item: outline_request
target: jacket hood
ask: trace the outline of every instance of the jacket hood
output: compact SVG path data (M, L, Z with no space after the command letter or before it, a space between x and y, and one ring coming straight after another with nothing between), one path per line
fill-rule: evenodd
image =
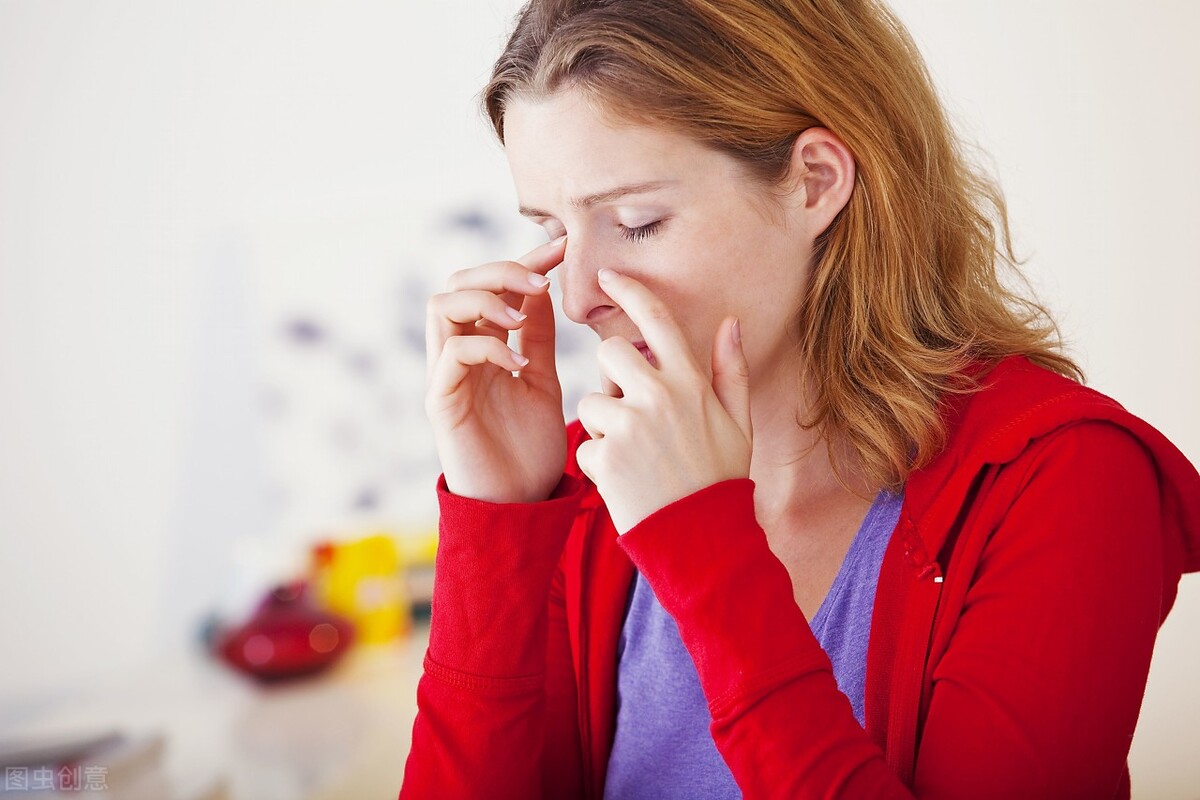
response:
M986 391L948 398L943 407L943 418L947 425L949 446L924 468L913 473L905 490L911 518L929 554L938 552L943 542L934 538L949 530L978 473L988 465L1000 465L1016 459L1034 439L1070 424L1094 420L1116 423L1138 439L1154 461L1158 475L1165 536L1182 544L1183 572L1200 572L1200 475L1184 454L1157 429L1134 415L1110 397L1036 365L1024 357L1014 356L1002 360L981 378ZM1010 420L997 429L997 419Z

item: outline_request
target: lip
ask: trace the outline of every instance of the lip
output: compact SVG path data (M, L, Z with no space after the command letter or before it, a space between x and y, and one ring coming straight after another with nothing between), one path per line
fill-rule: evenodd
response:
M638 350L654 368L658 366L657 361L652 351L645 342L638 341L633 343Z

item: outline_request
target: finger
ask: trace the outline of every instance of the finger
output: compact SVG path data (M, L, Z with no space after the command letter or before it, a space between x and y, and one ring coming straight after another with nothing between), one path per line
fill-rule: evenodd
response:
M722 406L739 427L748 442L752 442L752 426L750 408L750 374L740 335L740 324L737 317L725 318L719 327L712 346L713 389Z
M521 310L527 314L527 318L517 331L515 347L524 355L530 359L530 365L522 372L525 378L532 381L542 380L558 382L555 351L556 323L552 299L548 293L528 296Z
M597 463L599 459L599 449L603 443L593 440L585 440L578 445L575 456L576 464L588 479L594 484L599 483L599 476L597 472Z
M549 280L546 273L561 263L565 255L566 239L565 235L541 245L518 258L517 262L528 269L526 280L536 287L537 291L527 295L520 310L528 315L533 316L537 314L538 318L533 327L541 328L549 321L550 350L553 354L553 312L549 302L548 286ZM533 298L547 298L545 306ZM549 310L549 319L541 312ZM524 304L529 304L532 299L531 308L525 308ZM539 277L546 283L538 283Z
M619 400L601 393L591 393L582 397L577 406L577 415L582 425L592 439L602 439L606 433L614 429L621 414L624 413Z
M458 271L452 274L447 282L449 291L481 289L498 293L507 304L519 309L525 296L546 291L548 286L547 272L562 261L565 251L565 236L540 245L515 260L494 262Z
M539 283L530 278L536 274L544 277L544 272L561 262L565 248L565 236L527 252L519 261L495 262L458 271L449 277L447 295L460 292L483 291L497 295L503 304L530 316L530 310L523 307L530 297L546 296L549 283ZM481 315L472 326L464 325L457 329L452 325L447 325L435 306L444 301L431 299L426 318L426 355L427 375L438 359L445 342L450 336L479 333L507 342L507 334Z
M561 262L565 253L566 234L555 239L540 245L517 259L517 261L532 271L543 275Z
M443 342L451 336L472 332L471 326L478 332L485 333L507 343L508 331L518 328L527 316L520 311L507 304L496 294L482 290L464 290L434 295L429 302L429 310L438 324L438 334Z
M475 367L490 363L508 372L519 371L525 367L521 356L513 351L506 345L491 337L473 336L459 336L448 339L429 372L429 380L426 397L431 400L448 397L454 394Z
M514 306L492 291L468 289L433 295L429 300L426 309L426 366L428 372L438 359L447 340L454 336L475 335L491 338L506 344L509 330L500 328L497 323L504 324ZM529 290L539 291L530 286Z
M607 268L599 270L598 277L602 288L617 305L621 307L639 329L641 335L654 354L661 368L669 368L674 364L689 366L694 369L699 369L682 330L666 304L641 282L628 276Z
M637 348L624 337L612 337L601 342L595 351L603 385L611 384L616 387L620 397L639 396L642 390L654 381L662 379Z
M526 295L545 292L548 283L545 275L529 269L517 261L500 261L469 268L453 273L447 281L447 292L455 292L477 290L489 291L499 295L510 305L517 306Z
M602 369L600 375L602 392L606 395L615 398L623 398L624 394L620 387L606 376Z
M447 286L449 291L480 289L491 291L507 290L524 294L530 293L527 284L541 289L545 286L528 280L531 273L543 276L561 261L565 250L566 236L560 238L543 244L514 260L498 261L457 271L448 278Z

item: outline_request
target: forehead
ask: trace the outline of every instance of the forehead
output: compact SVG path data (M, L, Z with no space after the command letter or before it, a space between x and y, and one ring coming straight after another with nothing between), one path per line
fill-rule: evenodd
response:
M699 188L731 179L738 169L733 159L666 128L623 121L577 91L566 90L541 99L513 98L505 111L505 151L522 204L550 204L604 190L612 186L653 182L672 182L683 187Z

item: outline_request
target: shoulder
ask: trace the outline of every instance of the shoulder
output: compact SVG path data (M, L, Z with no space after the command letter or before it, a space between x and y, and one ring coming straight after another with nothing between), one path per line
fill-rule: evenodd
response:
M938 458L967 468L1049 459L1057 464L1072 465L1085 473L1101 469L1115 472L1148 471L1157 474L1164 486L1188 495L1200 489L1200 474L1179 449L1150 423L1127 410L1120 402L1099 391L1052 372L1019 356L1001 360L983 379L981 390L963 399L950 411L946 451Z
M1047 370L1020 356L1001 360L987 371L979 370L979 389L970 394L945 399L940 413L946 426L946 443L941 453L913 475L918 484L941 484L964 472L974 472L987 465L1003 465L1026 459L1029 454L1057 440L1056 449L1089 448L1123 448L1130 453L1145 452L1151 463L1162 460L1179 474L1195 471L1173 444L1149 424L1124 408L1119 402L1097 390Z
M1131 417L1120 403L1098 391L1035 364L1023 357L1013 356L1002 360L986 370L978 369L980 388L971 394L949 398L943 403L942 413L947 425L947 451L957 454L976 452L993 463L1014 457L1025 449L1029 441L1064 425L1091 418L1118 420Z
M943 415L947 428L947 445L935 459L912 473L906 486L907 512L934 553L966 507L978 503L981 483L989 483L993 509L1022 495L1031 506L1052 508L1068 502L1107 508L1136 505L1163 522L1164 533L1175 548L1181 543L1191 570L1200 567L1200 473L1163 434L1107 395L1046 370L1021 357L1010 357L982 374L980 391L946 401Z
M1031 440L1017 457L999 466L1000 471L1007 474L1018 495L1033 491L1045 502L1059 505L1088 504L1115 512L1118 508L1139 507L1148 513L1157 510L1159 501L1158 474L1153 456L1145 443L1126 427L1108 420L1086 418L1059 426Z

